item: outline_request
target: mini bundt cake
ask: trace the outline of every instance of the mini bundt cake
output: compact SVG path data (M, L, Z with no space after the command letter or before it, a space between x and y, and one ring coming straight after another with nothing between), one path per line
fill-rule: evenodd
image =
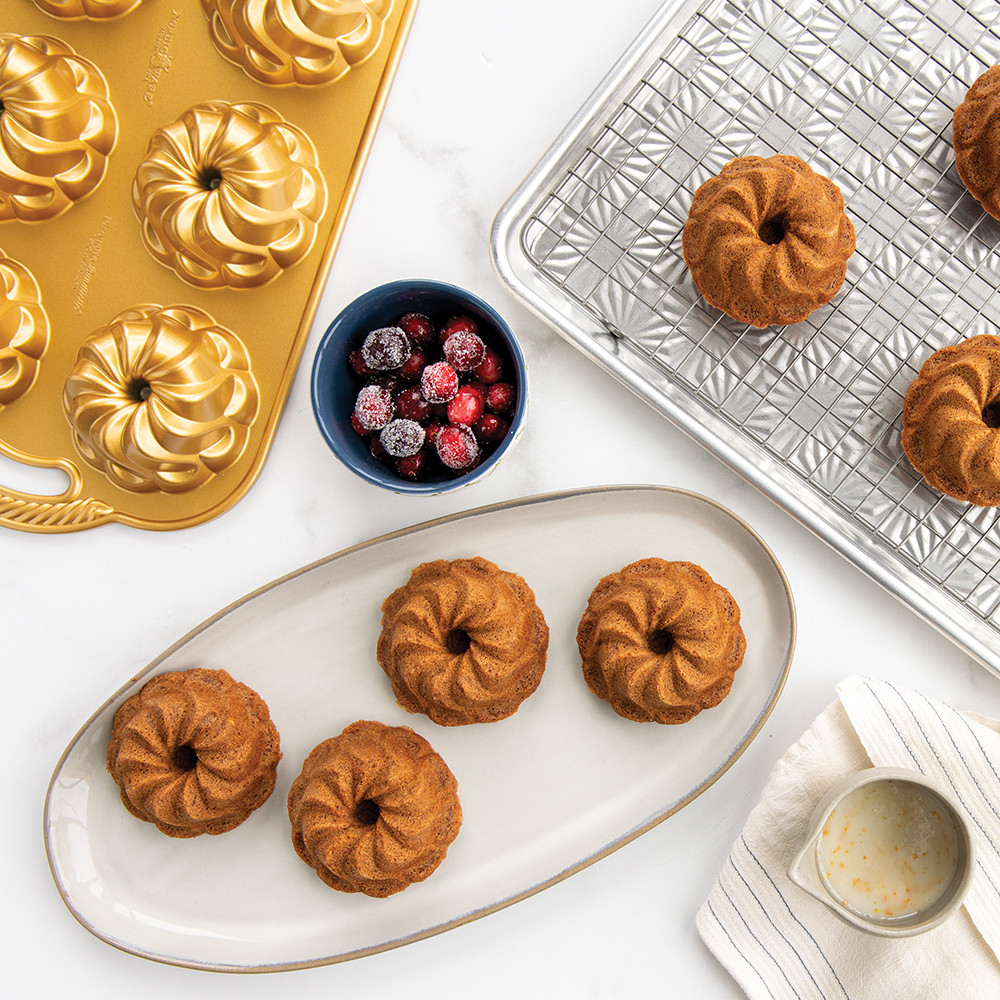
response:
M177 493L192 489L233 465L244 452L259 404L259 393L245 345L230 331L217 325L211 316L196 307L141 305L122 313L87 337L78 351L76 363L64 385L63 408L73 430L74 443L86 461L104 473L117 486L135 492L159 491Z
M956 108L953 117L953 140L956 168L962 181L971 194L991 216L1000 219L1000 66L994 66L982 74L970 87L963 102Z
M40 222L55 218L92 193L101 182L117 140L118 124L104 76L93 63L79 55L66 43L54 37L0 34L0 221Z
M984 507L1000 505L1000 337L984 334L938 350L928 357L908 389L903 403L901 443L907 458L930 486L954 498Z
M135 173L132 191L133 208L141 224L142 241L155 259L174 270L180 278L197 287L245 289L263 285L300 261L310 251L327 202L326 182L318 166L316 149L305 132L285 120L278 112L262 104L210 101L188 108L178 119L156 130Z
M279 735L265 703L255 691L233 679L226 671L195 668L155 676L116 711L107 752L107 769L120 788L121 800L131 814L156 826L163 834L178 838L220 834L235 828L268 799L275 785L277 765L281 757Z
M324 741L311 751L290 788L287 802L293 846L301 859L315 870L321 880L334 889L385 898L429 877L441 864L462 823L456 780L446 764L425 739L407 727L391 727L375 721L358 721L347 727L341 735Z
M0 410L23 396L34 382L49 341L49 321L41 301L40 290L34 277L28 269L0 251Z
M703 568L690 562L671 562L655 557L634 562L598 581L578 626L577 640L586 682L591 690L625 719L671 724L684 723L703 710L717 705L728 694L747 647L740 621L740 609L727 589L717 584Z
M855 250L855 229L844 211L844 199L838 187L795 156L777 155L766 158L751 156L734 159L696 191L682 235L683 256L697 288L706 301L733 318L759 328L800 321L834 296L845 280L847 260Z
M382 604L382 628L377 644L377 660L389 678L398 703L410 713L423 713L440 725L449 726L496 721L511 716L539 684L545 667L549 630L531 589L522 578L481 557L427 562L414 568L407 583L390 594Z
M34 0L36 6L49 15L66 20L86 19L95 21L111 19L123 16L139 6L144 0Z
M218 51L259 83L272 86L321 86L333 82L369 57L377 48L382 36L384 20L391 10L393 0L201 0L204 11L209 20L211 38Z

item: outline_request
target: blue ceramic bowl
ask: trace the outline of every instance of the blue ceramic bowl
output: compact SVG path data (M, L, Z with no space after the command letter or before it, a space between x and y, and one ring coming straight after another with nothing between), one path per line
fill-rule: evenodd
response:
M428 279L399 280L372 289L346 306L325 331L316 353L312 373L311 390L313 410L322 436L335 455L351 470L370 483L403 494L431 495L449 491L483 478L510 449L525 419L527 396L526 371L523 354L508 324L491 306L477 296L456 286ZM412 481L399 477L395 470L371 454L369 443L354 430L350 420L360 383L348 367L348 355L360 346L368 331L395 324L404 315L411 312L424 313L437 325L454 315L469 315L478 322L482 336L505 354L503 381L512 383L516 391L516 406L509 418L509 429L503 440L473 469L463 474L448 474L447 470L434 471L423 481Z

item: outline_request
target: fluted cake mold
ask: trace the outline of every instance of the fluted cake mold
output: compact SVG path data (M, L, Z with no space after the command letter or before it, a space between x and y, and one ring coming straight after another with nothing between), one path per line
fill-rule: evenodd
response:
M5 32L0 35L0 221L41 222L54 219L90 195L101 183L117 141L118 123L106 80L100 69L59 38L43 35L23 36Z
M982 334L936 351L927 358L905 394L902 416L901 444L909 461L931 487L958 500L984 507L1000 506L1000 336Z
M411 713L424 713L438 725L451 726L495 722L513 715L525 699L538 689L545 667L550 632L531 588L521 576L479 557L431 561L414 567L407 582L383 600L381 631L377 641L376 658L389 679L398 704Z
M21 398L31 387L38 373L39 366L49 342L49 321L41 300L41 292L33 275L24 265L8 257L0 249L0 410Z
M683 256L695 285L706 301L734 319L758 328L798 322L834 297L845 281L847 261L855 249L855 230L844 210L844 197L837 186L796 157L779 154L771 157L747 156L732 160L696 190L683 231Z
M182 280L199 287L245 289L264 285L301 260L311 249L328 197L314 146L307 134L265 104L211 101L191 106L177 120L160 128L151 138L135 176L132 192L133 206L141 224L143 242L155 259L173 269Z
M88 20L97 21L113 19L124 16L138 7L144 0L34 0L35 5L41 10L52 17L68 20Z
M593 590L578 626L577 639L584 677L590 690L624 718L634 721L679 724L720 703L731 690L736 670L742 665L746 647L739 606L726 588L716 583L702 566L686 561L670 561L653 557L634 562L600 580Z
M194 669L164 673L150 680L115 712L106 757L107 770L119 787L121 800L128 812L170 837L183 838L226 833L242 823L267 800L275 787L277 766L281 757L279 733L270 717L268 706L256 691L233 679L225 670Z
M10 0L3 7L0 110L0 248L34 277L51 333L41 363L28 383L37 336L15 350L13 362L4 361L0 406L0 451L13 467L6 484L0 480L0 528L58 534L118 523L146 530L179 530L223 514L250 492L266 462L288 399L415 14L418 0L393 0L372 54L339 85L310 88L265 86L226 60L215 47L199 3L158 0ZM107 424L79 436L63 405L64 392L81 347L125 310L149 303L200 310L241 342L249 367L256 409L248 426L215 412L214 398L204 422L232 435L233 447L199 443L203 421L200 414L126 442ZM195 193L177 163L157 162L146 173L152 205L148 227L137 215L132 191L153 137L205 104L211 107L178 140L177 158L196 153L203 140L233 157ZM11 136L30 147L30 163L18 164ZM20 464L38 488L16 486ZM192 373L185 355L173 363ZM18 105L18 87L30 100ZM125 410L109 409L119 421Z
M953 144L956 168L963 183L987 213L1000 220L1000 66L993 66L976 79L953 114Z
M383 899L428 878L440 866L463 821L456 780L446 763L427 740L409 728L362 720L347 727L339 736L323 741L311 751L290 788L287 804L294 850L328 886L343 892L357 892Z
M142 305L126 310L90 335L79 350L76 365L64 384L63 403L80 455L124 490L178 493L193 489L232 466L242 454L260 402L246 347L234 333L217 325L209 314L195 307Z
M392 7L392 0L201 0L214 46L226 59L242 68L253 80L268 86L291 86L312 87L330 84L367 60L377 48L382 37L384 22Z

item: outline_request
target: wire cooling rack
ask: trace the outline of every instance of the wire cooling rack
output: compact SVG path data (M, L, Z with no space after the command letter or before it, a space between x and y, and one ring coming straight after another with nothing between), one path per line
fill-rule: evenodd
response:
M930 352L979 333L1000 334L1000 224L984 213L957 177L951 143L951 114L977 76L1000 61L1000 3L983 0L712 0L665 4L497 215L491 242L494 264L509 288L565 337L719 456L977 659L1000 674L1000 536L997 511L958 503L929 488L907 462L900 447L900 416L905 391ZM796 154L840 186L858 235L841 293L801 323L759 331L721 315L699 296L681 256L681 233L695 189L735 156Z

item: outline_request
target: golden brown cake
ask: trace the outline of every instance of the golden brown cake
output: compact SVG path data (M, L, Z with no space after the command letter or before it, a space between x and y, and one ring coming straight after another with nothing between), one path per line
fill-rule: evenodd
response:
M686 722L702 710L717 705L728 694L747 647L740 621L740 610L728 590L714 582L704 568L689 562L671 562L655 557L634 562L598 581L578 626L577 640L586 682L592 691L628 720L674 724Z
M994 66L982 74L969 89L964 100L955 110L953 117L953 140L956 168L962 181L973 196L991 216L1000 219L1000 66Z
M391 10L393 0L200 0L209 23L212 42L224 57L242 68L252 79L269 86L322 86L333 82L369 57L377 48L382 36L383 22Z
M97 66L74 51L68 44L54 37L0 34L0 221L40 222L55 218L92 193L102 180L117 139L117 117L109 99L108 84Z
M261 104L212 101L191 106L179 118L155 131L134 176L132 199L146 247L155 259L174 270L180 278L197 287L242 289L262 286L303 259L311 248L327 202L326 182L318 166L316 150L306 133L283 118L276 110Z
M902 446L908 459L930 486L954 498L981 506L1000 506L1000 337L984 334L934 352L924 363L905 395L902 416Z
M360 892L372 897L385 898L429 877L442 862L462 823L456 780L445 763L425 739L407 727L391 727L375 721L358 721L347 727L340 736L323 741L311 751L290 788L287 802L293 846L300 857L328 885L343 892Z
M382 627L377 646L377 660L389 678L398 703L410 713L422 712L438 724L448 726L495 721L511 716L538 685L545 667L549 630L530 587L518 574L503 570L485 558L474 558L426 562L414 568L408 582L388 596L382 604Z
M87 337L79 349L75 365L64 385L63 406L80 454L119 487L136 492L180 493L198 486L233 465L245 451L251 424L259 409L259 393L245 345L230 331L217 325L209 314L195 307L143 305L125 311Z
M766 158L751 156L734 159L696 191L683 232L683 255L695 284L706 301L733 318L759 328L800 321L834 296L844 282L847 261L855 249L855 229L844 211L844 199L838 187L795 156L777 155Z
M188 838L203 834L217 835L235 828L268 799L275 785L277 765L281 757L279 737L266 704L254 690L234 680L225 670L193 669L166 673L153 678L116 710L107 755L107 769L121 789L121 799L128 811L171 837Z

